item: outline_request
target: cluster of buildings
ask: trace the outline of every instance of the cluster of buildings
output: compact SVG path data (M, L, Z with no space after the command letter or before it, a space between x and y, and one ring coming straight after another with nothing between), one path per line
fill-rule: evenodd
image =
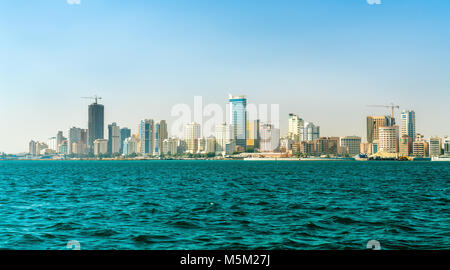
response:
M207 156L228 155L246 152L261 156L270 153L285 157L300 156L354 156L360 154L373 155L379 153L387 153L399 156L414 156L418 157L437 156L444 154L450 154L450 139L433 137L426 141L422 135L416 133L415 111L403 111L401 115L401 126L397 126L393 116L367 116L367 142L362 143L361 137L355 136L333 137L320 137L320 127L312 122L304 120L296 114L289 114L288 123L288 132L284 137L280 137L280 130L272 123L248 118L247 105L247 98L243 96L235 96L229 95L230 114L229 123L225 122L215 126L215 134L208 137L202 136L202 127L198 122L185 123L183 138L169 136L166 120L142 119L138 125L138 132L134 134L126 127L121 128L117 123L112 123L107 126L107 137L104 133L104 105L98 104L97 99L88 108L88 128L70 127L65 135L60 131L46 143L32 140L29 144L29 155L34 156L60 155L77 157L92 156L108 156L112 157L123 156L131 157L142 156L171 156L191 154L201 154Z
M423 135L416 132L416 119L415 112L411 110L405 110L401 112L400 126L396 124L395 118L391 116L367 116L367 142L361 144L360 152L367 155L372 155L404 157L436 157L444 155L450 155L450 137L442 138L435 136L426 140Z

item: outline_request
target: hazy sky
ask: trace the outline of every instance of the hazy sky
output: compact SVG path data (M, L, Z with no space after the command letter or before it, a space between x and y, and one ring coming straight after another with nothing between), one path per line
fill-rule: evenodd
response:
M145 118L166 119L170 125L176 118L170 115L171 106L180 103L193 104L193 96L203 96L204 103L226 104L228 93L247 95L250 103L280 103L282 135L287 131L287 114L292 112L321 126L321 136L359 135L365 138L365 117L371 114L380 115L390 113L389 109L365 107L370 104L398 103L402 109L416 110L417 131L428 137L432 135L450 135L450 0L383 0L380 5L369 5L366 0L272 0L229 0L225 1L195 0L174 1L168 0L81 0L80 4L69 5L67 0L2 0L0 9L0 151L11 153L27 151L30 139L45 141L59 130L66 132L70 126L87 127L87 107L90 101L79 97L97 94L103 97L106 124L116 122L137 132L139 120Z

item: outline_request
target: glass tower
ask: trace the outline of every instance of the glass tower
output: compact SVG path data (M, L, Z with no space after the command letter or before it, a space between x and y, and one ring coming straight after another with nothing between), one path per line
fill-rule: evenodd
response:
M89 104L88 113L88 144L90 149L93 149L93 142L97 139L104 139L104 106L96 102L90 105Z
M247 138L246 134L247 112L246 113L247 100L245 96L234 96L230 95L229 98L231 117L230 116L231 122L234 128L234 138L236 141L236 145L246 148L246 138Z

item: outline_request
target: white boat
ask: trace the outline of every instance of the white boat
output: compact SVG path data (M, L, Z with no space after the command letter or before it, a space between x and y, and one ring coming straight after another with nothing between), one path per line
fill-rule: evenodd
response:
M445 161L450 162L450 156L444 156L440 157L432 157L431 161L442 161L440 162Z

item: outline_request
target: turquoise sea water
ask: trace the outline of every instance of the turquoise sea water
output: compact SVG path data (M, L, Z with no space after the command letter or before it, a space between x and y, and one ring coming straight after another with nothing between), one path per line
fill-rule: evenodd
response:
M69 240L79 241L82 249L364 249L369 240L379 240L382 249L450 249L450 163L428 162L315 162L269 161L265 162L233 161L1 161L0 166L0 248L13 249L65 249Z

